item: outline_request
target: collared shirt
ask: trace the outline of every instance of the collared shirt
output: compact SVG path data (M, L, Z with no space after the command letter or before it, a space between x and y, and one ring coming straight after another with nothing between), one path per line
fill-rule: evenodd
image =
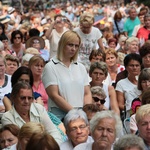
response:
M73 150L74 147L73 146L71 140L67 140L67 141L61 144L60 146L60 150ZM88 136L87 141L84 143L89 143L93 142L93 138L90 136Z
M36 103L32 103L30 109L30 120L31 122L35 122L42 123L44 126L46 130L50 135L54 137L54 138L58 143L59 144L63 143L62 142L61 136L59 132L55 126L52 122L47 113L45 109L42 105ZM1 120L3 126L7 124L14 124L20 127L20 128L26 123L21 117L15 109L13 105L12 109L4 113Z
M71 62L70 66L68 67L60 61L55 57L53 58L52 58L50 62L45 65L47 66L44 67L42 79L43 83L45 87L46 88L51 85L57 85L59 90L60 95L72 106L75 107L83 107L84 97L84 87L90 84L89 83L87 72L84 65L80 63L76 62ZM50 111L51 107L59 107L52 101L54 100L49 99L48 103L49 109Z

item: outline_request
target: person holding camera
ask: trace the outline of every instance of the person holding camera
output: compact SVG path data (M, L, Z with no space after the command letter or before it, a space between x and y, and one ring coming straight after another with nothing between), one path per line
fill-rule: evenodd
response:
M65 26L65 18L60 14L56 15L55 14L54 21L53 23L52 21L50 28L46 31L46 35L45 33L47 39L49 39L50 45L50 58L51 58L56 55L57 51L58 43L63 33L67 31L68 30Z

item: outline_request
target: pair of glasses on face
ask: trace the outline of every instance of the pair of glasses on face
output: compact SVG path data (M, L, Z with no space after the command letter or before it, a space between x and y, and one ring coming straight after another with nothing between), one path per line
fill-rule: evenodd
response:
M97 97L92 97L95 102L99 102L99 100L101 104L104 104L105 103L105 99L100 99Z

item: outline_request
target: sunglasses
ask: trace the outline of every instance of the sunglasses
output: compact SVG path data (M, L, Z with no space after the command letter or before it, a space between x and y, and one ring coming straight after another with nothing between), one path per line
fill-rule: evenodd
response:
M93 98L95 102L99 102L99 100L101 104L104 104L106 102L105 99L100 99L97 97L91 97Z

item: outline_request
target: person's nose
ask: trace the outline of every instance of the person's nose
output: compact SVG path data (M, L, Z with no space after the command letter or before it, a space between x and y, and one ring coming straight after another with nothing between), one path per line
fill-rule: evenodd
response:
M103 137L104 136L107 136L107 130L104 129L102 132Z
M77 131L77 133L81 133L82 131L78 126Z
M7 141L6 142L5 140L4 145L6 149L9 145L9 142Z

